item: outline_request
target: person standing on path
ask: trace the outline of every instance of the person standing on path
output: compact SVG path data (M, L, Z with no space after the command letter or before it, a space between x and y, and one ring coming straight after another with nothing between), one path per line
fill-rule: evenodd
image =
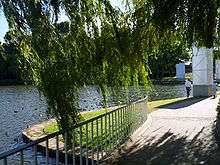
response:
M187 97L189 97L191 89L191 83L190 79L187 79L185 82L186 91L187 93Z
M212 86L212 91L213 99L217 98L216 97L216 93L217 95L216 91L217 93L217 83L215 81Z

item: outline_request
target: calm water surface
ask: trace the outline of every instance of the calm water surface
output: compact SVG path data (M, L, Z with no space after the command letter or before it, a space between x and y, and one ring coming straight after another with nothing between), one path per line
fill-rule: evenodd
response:
M32 125L48 119L48 116L46 112L47 106L45 99L38 91L35 87L31 86L0 86L0 145L0 153L7 150L18 146L23 143L21 136L21 131ZM155 85L149 94L149 100L155 100L163 98L168 98L185 97L186 93L184 85ZM93 97L91 102L95 100L98 104L98 101L94 99L99 97L88 95L91 97ZM29 157L28 153L26 157ZM30 151L25 151L28 152Z
M0 153L5 150L7 150L17 146L18 144L22 143L21 135L21 131L30 126L31 125L35 124L47 119L46 111L47 107L45 100L43 96L39 94L38 90L31 86L1 86L0 89L0 145Z
M18 145L17 144L22 141L20 137L22 129L23 130L31 125L38 123L47 119L47 113L46 115L47 105L45 99L38 91L35 87L31 86L0 86L0 113L1 111L0 120L0 152L11 148ZM153 90L150 92L149 97L150 100L155 100L163 98L169 98L182 97L186 95L184 85L155 85ZM95 96L90 95L91 98ZM94 101L94 97L92 100Z
M152 90L150 91L148 97L149 95L149 100L153 100L168 99L181 97L185 97L186 95L185 85L183 84L180 84L176 85L154 85ZM192 96L192 92L191 90L191 94Z

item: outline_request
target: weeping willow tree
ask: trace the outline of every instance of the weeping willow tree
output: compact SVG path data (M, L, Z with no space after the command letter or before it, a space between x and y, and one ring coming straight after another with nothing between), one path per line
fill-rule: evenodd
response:
M148 30L139 28L138 18L127 12L122 12L118 9L112 7L110 2L106 0L78 0L74 1L70 0L0 0L1 7L2 6L10 28L16 31L23 36L19 47L22 53L22 63L29 71L32 79L34 83L38 88L46 96L50 111L56 118L60 127L64 130L70 130L74 124L78 122L80 116L78 112L78 99L77 92L81 87L89 85L97 85L101 88L103 96L106 100L108 86L117 88L142 85L147 86L148 80L147 56L146 51L147 46L150 42L149 37L145 37L152 34ZM60 15L66 15L69 19L65 22L59 22ZM71 138L71 134L67 136Z
M182 40L188 43L189 46L191 47L194 42L199 46L203 46L209 48L213 47L215 39L218 34L217 31L219 31L219 14L220 0L211 0L207 1L199 0L162 0L164 1L158 0L144 0L142 1L135 1L136 6L138 11L141 6L151 6L152 20L155 27L157 27L157 31L159 36L170 36L173 32L177 32ZM169 31L169 33L166 32Z
M128 9L123 12L112 6L109 0L5 0L0 0L0 5L2 6L10 28L16 31L23 37L20 43L20 49L22 53L22 63L28 69L35 84L43 93L46 97L51 113L55 115L61 128L65 130L70 129L79 119L78 108L78 97L76 93L81 87L88 85L99 85L105 99L107 94L106 87L123 87L128 88L129 86L148 85L148 54L157 51L160 47L161 43L161 39L173 42L172 36L175 34L182 42L190 45L195 42L201 46L212 47L218 23L218 15L219 1L215 0L204 1L200 0L140 0L126 1L125 5ZM68 18L67 22L60 23L60 15L66 15Z

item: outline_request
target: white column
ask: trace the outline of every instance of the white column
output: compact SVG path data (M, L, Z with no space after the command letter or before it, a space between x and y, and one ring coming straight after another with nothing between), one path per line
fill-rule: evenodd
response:
M201 96L211 96L213 92L212 93L213 79L213 50L212 48L198 47L193 46L193 57L192 62L193 80L193 95L194 97Z
M215 75L216 77L215 78L217 82L220 82L220 60L216 60L215 63L215 67L216 65L215 70Z
M183 63L178 63L180 64L176 64L176 79L180 80L184 80L185 78L185 64Z

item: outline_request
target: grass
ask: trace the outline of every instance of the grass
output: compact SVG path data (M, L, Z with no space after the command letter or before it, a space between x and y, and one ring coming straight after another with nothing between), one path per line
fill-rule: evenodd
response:
M81 145L85 147L88 143L89 148L106 148L111 150L111 149L115 147L126 139L126 137L133 131L131 131L139 126L141 117L143 113L139 111L139 108L134 108L129 114L125 114L121 111L117 111L117 113L111 113L111 115L109 115L103 118L103 122L102 123L100 119L98 120L93 122L93 124L89 123L86 129L86 124L81 127L82 134ZM148 111L151 112L156 110L161 107L172 104L178 103L183 101L187 99L185 98L177 98L175 99L170 99L154 101L148 102ZM97 111L85 112L81 114L82 116L81 121L85 121L110 111L113 109L102 109ZM55 132L59 130L58 126L56 122L51 122L49 125L44 128L44 133L49 134ZM75 145L78 146L80 145L80 130L81 129L77 128L74 133L75 137ZM87 134L88 140L86 145L86 132L89 134ZM63 141L63 137L59 140Z
M57 122L51 122L51 123L46 126L45 125L44 132L46 134L48 134L53 133L59 130L59 128Z
M174 77L163 77L162 80L176 80L176 76L172 76ZM185 79L189 79L188 78L192 80L192 73L185 73Z
M167 105L178 103L178 102L186 100L186 98L177 98L173 99L170 99L160 100L148 102L148 112L152 112L158 109L159 108L164 106ZM98 116L107 112L111 110L109 109L103 109L95 111L94 111L82 113L82 119L80 120L84 121L88 120L94 117ZM55 132L59 130L58 126L56 122L52 122L52 123L48 125L44 128L44 132L47 134L49 134Z
M95 117L103 114L111 110L109 109L102 109L100 110L88 112L85 112L81 114L82 116L81 121L85 121ZM44 129L44 133L48 134L53 133L59 130L59 128L57 122L51 122L51 123L47 125Z
M88 120L95 117L103 114L111 110L107 109L102 109L100 110L88 112L82 114L82 119L81 120L83 121Z
M157 109L167 105L175 104L176 103L180 103L178 102L183 101L187 99L188 98L183 97L181 98L167 99L154 101L148 102L148 112L151 112L157 110Z
M112 149L125 140L128 135L131 131L131 129L135 128L138 125L140 118L143 114L138 111L141 108L135 108L132 110L130 109L127 114L124 109L122 109L109 114L101 119L96 120L80 127L75 129L74 131L75 141L75 146L80 146L80 144L84 147L88 145L90 149L91 148L105 148ZM86 121L87 120L105 113L111 111L112 109L113 108L109 109L104 109L97 111L82 113L82 121ZM52 133L59 130L58 126L56 122L53 122L44 128L44 133L48 134ZM61 138L60 141L63 141L63 138ZM131 121L135 121L132 124ZM86 141L86 137L87 135L87 139ZM138 113L134 112L137 111ZM81 131L81 135L80 134ZM80 139L81 136L81 140Z

